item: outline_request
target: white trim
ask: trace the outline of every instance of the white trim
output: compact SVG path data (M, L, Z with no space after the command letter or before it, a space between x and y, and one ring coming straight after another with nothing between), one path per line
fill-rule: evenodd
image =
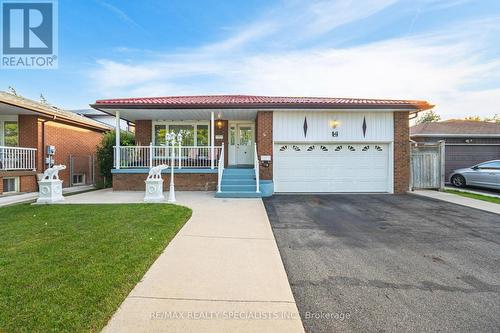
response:
M16 193L20 192L20 181L19 176L14 176L12 177L3 177L2 179L2 183L4 179L5 180L14 179L15 183L14 187L15 187L14 191L5 191L5 190L2 192L3 194Z
M5 122L16 122L18 127L17 135L17 139L18 145L19 147L19 134L20 136L19 129L19 124L18 117L16 116L0 116L0 146L5 146L4 128Z
M389 178L388 185L388 193L393 194L394 192L394 154L395 152L394 141L388 142L389 146L389 154L388 159L389 157L388 165L388 169L389 175L388 180Z
M195 133L194 137L193 146L197 146L197 125L208 125L208 133L209 137L207 146L210 146L211 130L210 121L201 120L181 121L159 120L153 120L151 128L151 143L153 143L153 146L157 146L155 134L155 125L163 125L167 128L171 125L193 125ZM142 143L145 144L147 143Z
M235 146L240 143L239 142L238 133L238 128L240 125L247 126L251 126L252 128L253 135L252 140L253 143L256 143L256 136L257 134L255 128L257 127L255 126L256 122L255 121L243 120L232 120L228 121L228 136L227 140L228 152L228 166L238 165L237 154L236 148L235 147L235 151L231 153L230 137L230 133L231 125L235 127ZM231 163L231 155L234 154L233 159L235 163Z

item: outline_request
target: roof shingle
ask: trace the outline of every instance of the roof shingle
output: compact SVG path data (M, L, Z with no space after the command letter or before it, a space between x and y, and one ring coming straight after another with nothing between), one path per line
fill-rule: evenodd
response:
M162 106L167 108L210 107L314 107L326 107L367 108L371 107L378 108L406 108L418 110L425 110L434 107L425 101L413 100L366 99L348 98L314 97L289 97L267 96L239 95L214 95L210 96L176 96L156 97L107 99L97 100L93 106L106 106L111 107L120 105L124 107L131 106L143 106L147 105L156 106Z
M500 135L500 124L491 122L464 120L451 120L436 122L428 122L413 126L410 129L410 135L415 136L438 135L442 134L447 135Z

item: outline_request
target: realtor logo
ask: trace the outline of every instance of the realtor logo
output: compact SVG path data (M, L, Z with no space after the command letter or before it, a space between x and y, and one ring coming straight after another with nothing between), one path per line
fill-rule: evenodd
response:
M2 30L1 34L2 38L2 52L1 67L4 69L8 68L17 69L46 69L57 68L57 2L50 0L40 0L24 1L4 0L2 3L1 12L2 22L1 26Z

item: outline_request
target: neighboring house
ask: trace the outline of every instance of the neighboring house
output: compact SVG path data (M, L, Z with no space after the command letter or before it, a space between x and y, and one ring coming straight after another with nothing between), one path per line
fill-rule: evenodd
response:
M95 109L78 109L76 110L69 110L72 112L94 120L105 124L109 126L114 129L116 126L116 121L114 116ZM124 120L120 120L120 126L121 130L132 132L134 130L133 126L130 126L129 122Z
M115 167L113 171L113 189L118 190L144 190L148 167L162 163L169 164L172 149L166 145L165 135L169 132L177 133L181 130L185 132L180 159L176 145L176 187L185 190L215 190L220 184L218 196L258 196L255 178L260 177L259 189L262 195L291 192L370 192L405 193L409 187L409 117L420 111L434 107L424 101L258 96L227 95L223 96L192 96L98 100L92 107L135 123L137 147L121 147L115 155ZM164 170L164 179L168 181L169 174ZM219 175L217 168L224 172Z
M91 163L89 159L95 152L104 132L110 130L108 126L90 119L57 108L44 103L39 103L11 93L0 92L0 194L15 192L32 192L37 191L37 177L48 167L48 163L59 164L65 164L68 168L59 173L65 187L71 184L88 183L93 174L88 167ZM75 162L76 157L81 157L85 166L78 172L79 164ZM56 147L54 155L50 156L48 150L50 146ZM73 169L70 171L70 156L73 156ZM69 180L71 171L73 178Z
M491 122L463 120L448 120L439 122L430 122L417 125L411 127L411 139L418 142L433 143L441 140L445 140L445 181L448 182L451 172L456 169L467 167L489 160L500 159L500 124Z

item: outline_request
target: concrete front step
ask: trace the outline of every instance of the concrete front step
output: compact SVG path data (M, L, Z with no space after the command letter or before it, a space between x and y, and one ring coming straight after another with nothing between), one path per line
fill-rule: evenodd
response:
M254 169L224 169L224 175L254 175L255 173Z
M256 185L228 185L222 184L222 192L234 192L238 191L239 192L248 192L255 191L256 189Z
M240 180L238 179L245 180L250 180L255 179L255 175L251 174L224 174L222 178L223 181L227 179L227 180L231 179L232 180Z
M262 193L258 193L254 191L230 191L216 192L215 197L220 198L260 198Z
M254 179L222 179L221 185L251 185L256 186L256 180Z

